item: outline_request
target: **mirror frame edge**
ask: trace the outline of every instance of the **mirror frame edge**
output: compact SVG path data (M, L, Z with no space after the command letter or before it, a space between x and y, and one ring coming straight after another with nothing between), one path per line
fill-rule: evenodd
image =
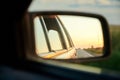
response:
M79 59L67 59L69 60L65 59L44 59L39 57L39 58L35 55L32 54L36 52L34 51L33 51L29 53L28 54L27 56L26 54L27 59L32 60L30 58L32 55L33 57L34 55L33 60L37 61L35 60L39 61L37 60L42 60L46 61L47 60L62 61L66 62L79 63L84 63L82 62L86 63L85 62L97 61L101 60L108 59L111 53L111 40L110 36L109 27L108 23L105 17L99 14L90 13L80 12L66 11L42 11L38 12L29 12L30 17L33 17L31 15L35 14L36 15L71 15L82 16L91 17L99 19L102 26L102 29L104 41L104 55L100 57L91 58ZM34 43L35 40L36 39L32 40L33 44L32 42L32 48L36 49L35 48L35 41ZM34 32L32 32L32 37L34 37Z

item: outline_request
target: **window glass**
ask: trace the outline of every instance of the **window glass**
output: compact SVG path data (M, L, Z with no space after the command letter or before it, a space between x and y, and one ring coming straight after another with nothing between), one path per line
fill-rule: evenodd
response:
M50 43L52 51L53 50L58 50L62 49L62 47L60 39L58 32L54 30L50 30L48 33Z
M69 42L66 34L65 31L62 26L58 19L57 20L58 22L63 34L65 41L67 48L70 48L70 43Z
M62 40L59 26L57 22L57 21L54 16L43 16L46 29L47 29L49 41L51 48L51 50L59 50L63 49Z
M35 37L35 42L36 52L37 54L42 53L48 52L48 49L45 37L43 29L39 19L39 17L35 17L34 19L34 23Z

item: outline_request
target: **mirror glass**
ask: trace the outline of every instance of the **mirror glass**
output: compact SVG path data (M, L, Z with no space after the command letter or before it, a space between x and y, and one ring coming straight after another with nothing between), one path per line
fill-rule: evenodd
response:
M38 15L40 16L35 16L33 20L34 29L35 37L35 53L40 57L50 59L69 59L84 58L97 57L102 56L104 51L103 52L104 43L102 31L102 27L100 22L99 19L91 17L82 16L68 15Z

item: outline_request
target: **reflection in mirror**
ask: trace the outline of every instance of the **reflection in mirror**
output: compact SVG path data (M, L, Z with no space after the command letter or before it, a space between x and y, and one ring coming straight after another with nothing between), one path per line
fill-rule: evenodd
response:
M39 15L41 16L36 16L33 21L34 25L35 37L35 47L37 55L43 58L56 59L69 59L84 58L97 57L102 56L104 51L103 50L104 44L102 31L102 27L100 22L97 18L81 16L60 15L59 15Z

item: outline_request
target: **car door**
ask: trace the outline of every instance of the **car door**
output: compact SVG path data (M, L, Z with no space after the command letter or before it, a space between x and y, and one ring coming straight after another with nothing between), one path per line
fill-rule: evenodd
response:
M41 57L46 58L54 58L58 59L63 58L61 59L75 58L76 51L73 44L71 39L70 38L69 34L65 31L65 29L60 21L61 20L57 18L59 17L53 16L38 16L40 17L36 17L33 22L34 24L35 31L36 49L37 54ZM40 37L41 35L41 39Z

